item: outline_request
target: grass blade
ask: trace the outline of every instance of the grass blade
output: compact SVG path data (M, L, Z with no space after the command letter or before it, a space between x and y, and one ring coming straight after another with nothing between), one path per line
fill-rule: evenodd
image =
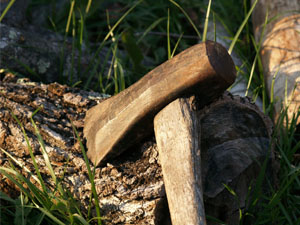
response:
M293 173L293 174L286 178L286 184L285 182L284 186L280 187L279 191L274 195L269 204L270 209L271 208L276 206L274 205L277 205L281 199L281 198L285 191L289 188L292 183L300 174L300 168L298 168L298 170Z
M170 38L170 11L168 7L168 12L167 27L167 43L168 55L168 59L172 58L171 57L171 53Z
M195 24L194 24L192 20L185 11L178 3L173 0L169 0L169 1L182 11L182 12L188 20L194 29L197 34L199 38L200 39L201 39L201 35Z
M140 0L136 2L130 9L125 12L122 16L114 25L110 30L106 36L105 35L104 41L106 41L112 34L117 27L124 19L135 7L136 9L136 5L137 6L144 0Z
M24 181L27 179L21 175L21 174L16 171L15 171L12 169L7 168L3 167L0 167L0 172L10 180L17 186L19 187L22 192L32 200L34 201L35 199L28 190L24 188L22 184L19 182L12 176L10 174L14 175L14 176L20 180Z
M15 203L15 200L11 198L3 192L0 191L0 199L2 199L9 202L14 203Z
M214 42L216 42L216 35L217 37L216 32L216 25L215 14L213 11L213 17L214 31Z
M259 0L255 0L252 6L243 22L239 28L229 48L228 53L231 54L235 45L235 43L236 43L241 32L248 21L250 16L252 13L258 1Z
M266 27L268 20L268 10L266 13L265 20L261 34L260 39L257 47L254 39L252 35L252 41L256 51L256 53L252 66L249 79L248 82L246 91L245 96L247 96L249 91L253 76L254 72L255 66L259 57L261 45L262 45L263 38Z
M87 4L85 12L86 12L86 15L88 13L91 6L92 0L88 0L88 4Z
M85 162L87 167L88 173L89 178L91 183L92 191L95 201L96 215L97 213L98 220L98 224L100 225L102 224L101 221L100 209L98 196L96 190L94 180L94 176L92 173L90 166L89 161L87 157L86 152L80 138L78 133L73 123L71 122L74 133L76 134L77 140L79 142L82 152L84 159Z
M37 163L36 162L34 154L33 156L33 151L30 144L28 137L24 128L22 124L14 114L12 113L13 118L15 119L21 128L22 131L26 142L28 147L29 153L33 162L34 167L38 177L40 181L41 186L45 193L47 192L47 189L44 182L39 170Z
M51 213L46 210L45 209L40 207L36 204L35 203L36 208L42 212L44 214L54 221L56 224L61 225L65 225L66 223L61 221Z
M250 73L250 74L247 86L245 94L245 96L248 96L248 94L250 87L254 72L256 64L258 58L258 54L256 54L255 58L254 58Z
M137 44L139 44L146 35L160 23L166 19L167 19L167 17L164 17L160 18L153 22L145 31L137 41Z
M178 46L180 41L181 41L182 38L184 33L182 33L178 39L172 52L171 57L172 59L174 55Z
M11 0L3 12L0 17L0 24L6 14L13 4L14 4L15 0Z
M23 165L23 163L22 163L17 160L9 153L2 148L0 146L0 150L3 152L15 162L16 164L22 168L24 168L26 172L30 174L30 176L32 176L41 186L41 181L33 174L32 173L28 168Z
M43 157L45 161L45 163L55 184L57 185L58 189L59 190L61 195L65 195L64 194L63 190L61 186L57 181L57 179L52 166L48 155L46 151L45 144L41 135L38 128L37 127L31 116L31 122L33 126L40 145Z
M105 43L108 39L113 33L114 31L118 26L125 18L128 14L136 8L143 0L139 0L129 9L125 12L122 16L114 25L109 31L100 45L96 51L92 59L91 58L91 62L86 70L87 71L86 74L93 66L92 72L91 72L87 81L84 86L85 91L86 90L95 74L101 60L99 59L96 63L95 61L103 47L104 47Z
M73 218L77 218L83 225L89 225L89 224L83 217L76 213L72 215L75 217Z
M207 31L209 19L210 12L211 6L211 0L209 0L208 6L207 9L205 21L203 35L202 42L205 42L206 41Z
M73 13L74 6L75 4L75 0L71 0L71 6L69 12L68 18L66 26L65 33L66 35L69 31L69 27L70 27L71 20Z

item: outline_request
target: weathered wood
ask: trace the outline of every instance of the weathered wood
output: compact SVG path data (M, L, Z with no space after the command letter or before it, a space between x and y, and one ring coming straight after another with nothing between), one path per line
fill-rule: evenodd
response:
M8 152L32 172L35 173L34 169L22 131L17 123L11 116L11 110L20 119L30 140L39 168L48 188L52 189L55 185L45 165L35 133L29 119L33 112L43 104L43 108L33 117L40 130L55 173L61 180L61 184L75 196L80 203L83 214L87 212L91 191L91 187L83 157L70 123L71 118L82 138L83 121L85 114L88 109L104 100L103 96L92 92L88 92L53 83L49 85L35 83L24 80L18 80L12 76L6 76L4 80L0 81L0 147ZM226 94L197 113L201 122L201 165L205 211L207 215L213 216L229 224L238 224L239 219L238 208L247 209L246 200L249 185L253 183L259 172L260 168L257 162L262 163L266 157L272 157L268 153L271 132L269 119L245 98L235 97ZM95 180L103 220L103 224L142 224L165 225L169 223L168 209L157 147L155 141L151 137L140 145L136 143L120 156L95 169ZM0 172L0 190L14 197L19 196L19 189L15 186ZM0 150L0 166L10 167L9 157ZM238 200L225 189L223 182L231 187L237 194ZM27 177L28 173L12 161L15 166ZM271 174L266 176L268 180L272 174L272 169Z
M163 176L172 223L174 225L183 225L185 224L202 225L206 224L203 200L203 195L201 177L201 173L200 124L197 118L196 112L192 108L189 98L179 98L168 105L155 116L154 123L155 134Z
M299 29L300 17L299 11L300 9L300 4L299 0L291 0L287 1L283 0L264 0L259 1L253 13L253 26L256 40L259 41L261 34L262 36L263 25L268 11L268 19L275 19L269 22L266 26L260 53L261 57L267 86L270 96L274 93L275 107L274 105L275 120L277 120L283 104L284 108L288 107L288 116L291 121L294 113L297 113L300 105L300 85L299 81L300 67L300 27ZM274 91L272 94L272 84L274 81ZM300 123L300 117L297 122Z
M261 170L261 166L267 158L272 166L274 158L271 146L272 123L269 118L262 113L257 107L249 102L249 99L225 94L221 98L198 112L199 119L201 124L201 153L202 177L204 196L204 201L206 214L214 217L219 218L227 224L239 224L239 209L247 210L246 200L249 193L249 189L250 183L254 188L254 182ZM274 172L276 175L276 170L271 167L264 177L271 182L274 181ZM224 184L233 189L236 194L237 198L227 191ZM209 224L219 224L210 222Z
M181 96L197 93L201 98L199 103L203 106L222 94L224 90L234 82L235 76L235 68L233 63L225 48L214 42L208 41L208 42L196 45L179 54L170 60L157 67L131 86L117 95L92 108L88 111L85 119L84 134L87 140L88 156L95 165L99 165L100 161L120 154L131 145L141 140L153 132L153 118L162 108L172 101Z
M15 114L24 127L32 147L38 166L48 189L54 190L55 184L46 167L34 129L29 118L38 107L43 106L33 118L39 129L56 176L61 179L61 183L79 202L83 214L87 215L89 199L92 194L87 171L81 150L71 126L72 120L83 142L83 120L87 109L104 100L105 96L92 92L88 92L55 83L48 85L22 80L11 75L5 77L0 83L0 167L10 167L10 160L24 176L28 178L28 173L8 157L1 149L5 150L34 174L36 174L33 165L23 133L17 122L12 118L11 111ZM120 223L135 224L159 224L163 220L168 219L167 208L160 166L158 164L158 153L154 142L150 139L140 146L135 144L127 154L101 167L95 169L95 182L103 218L103 224L116 224ZM19 189L0 172L0 191L7 193L12 197L19 197ZM35 180L31 179L34 184L39 187L39 185ZM96 216L93 209L93 216Z

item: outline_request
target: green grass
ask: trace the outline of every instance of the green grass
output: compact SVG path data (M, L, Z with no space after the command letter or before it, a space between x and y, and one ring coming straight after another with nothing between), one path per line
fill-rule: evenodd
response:
M296 121L300 115L300 111L297 115L296 114L289 125L285 124L287 117L287 110L283 110L278 122L275 127L272 141L275 145L279 160L280 166L277 189L273 186L269 185L270 195L265 195L260 192L257 193L249 208L249 215L246 221L251 221L250 224L300 224L300 198L299 194L300 188L300 166L294 160L294 155L300 148L299 135L296 131L297 130Z
M19 199L13 200L0 191L0 202L5 201L9 204L0 205L1 209L0 220L1 224L11 224L11 220L4 218L14 217L14 224L59 224L63 225L68 224L89 224L89 222L93 220L97 221L97 224L101 224L101 217L98 196L96 192L94 181L94 174L92 172L83 146L80 141L81 150L85 160L92 189L93 197L91 199L88 211L90 212L92 205L92 201L94 199L97 217L93 219L90 214L85 215L81 212L80 203L63 185L60 181L63 177L58 178L55 174L46 151L44 142L36 125L32 117L39 111L37 110L33 114L31 118L31 122L40 145L45 164L50 172L52 182L54 183L54 188L50 189L46 186L45 182L41 175L39 167L38 167L27 135L23 126L16 116L12 115L22 129L35 170L36 175L33 173L2 148L0 150L8 156L13 161L37 181L38 186L30 181L30 179L26 177L11 163L11 168L0 167L0 172L9 179L22 191ZM79 137L75 127L73 126L75 134Z
M48 13L45 17L45 27L59 33L65 37L72 37L72 43L73 55L77 50L80 55L84 44L93 56L87 68L82 70L79 63L72 60L72 68L81 71L80 80L74 80L73 72L66 78L61 72L59 82L89 90L92 89L103 93L116 94L132 84L148 71L186 48L206 39L207 25L208 18L220 21L225 27L229 34L228 38L232 42L228 52L235 51L243 61L243 66L246 71L244 75L248 81L247 93L251 89L254 95L262 98L264 112L272 118L274 100L273 95L267 92L259 53L261 42L257 43L254 39L250 17L253 8L249 0L238 1L234 0L205 1L190 0L186 1L174 0L156 0L154 5L153 0L143 0L135 1L129 0L99 1L91 0L81 1L67 0L59 9L55 8L55 1L49 0L32 0L27 13L29 19L34 20L31 16L31 10L41 6L49 7ZM249 187L249 192L253 193L252 197L248 199L248 209L240 209L240 224L300 224L300 168L294 158L295 153L299 153L300 144L299 133L296 123L297 114L290 124L286 124L287 113L284 109L274 129L272 140L280 166L278 183L278 187L268 184L269 193L265 194L262 190L265 181L267 160L263 165L257 181ZM78 204L71 194L65 190L54 173L50 162L45 151L43 151L44 160L50 172L53 182L57 184L55 195L45 185L34 159L32 151L29 147L31 157L34 163L35 171L32 175L40 185L40 190L13 167L19 163L12 158L11 168L0 168L0 172L14 182L22 191L18 199L12 199L0 192L1 210L0 219L14 218L15 224L89 224L92 220L101 225L100 209L96 206L97 218L92 218L90 214L83 215L78 208ZM81 143L81 149L87 165L89 178L92 185L93 199L97 206L99 202L93 182L93 172L90 168L84 149ZM40 144L43 150L43 141L36 126L34 126ZM98 55L105 47L108 51L104 60ZM0 17L0 22L9 8L13 7L13 0L7 9ZM58 66L62 69L64 63L61 59ZM226 189L235 195L228 185ZM62 59L64 55L64 46L61 52ZM25 189L22 184L26 184L30 189ZM24 135L27 141L25 130Z

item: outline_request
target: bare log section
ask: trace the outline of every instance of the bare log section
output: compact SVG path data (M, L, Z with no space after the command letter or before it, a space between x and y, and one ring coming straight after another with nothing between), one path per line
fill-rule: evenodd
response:
M153 133L153 119L156 114L170 102L181 96L194 94L198 94L201 98L200 104L204 105L210 102L215 98L221 95L235 80L235 69L234 64L226 49L220 45L211 41L196 45L188 49L154 69L137 82L117 95L90 109L85 117L84 134L87 140L88 156L95 165L99 164L101 160L116 156L133 144L139 141Z
M163 176L170 214L173 225L191 224L196 225L204 225L206 224L203 200L203 193L202 186L201 175L200 126L200 122L197 118L197 113L193 110L188 98L179 98L168 105L155 116L154 123L155 134Z
M274 94L275 106L274 110L275 116L275 120L277 120L283 104L284 107L288 107L288 116L290 121L294 113L297 113L300 105L300 23L300 4L299 0L292 0L288 1L282 0L263 0L258 2L253 15L253 24L256 41L259 41L264 26L264 22L268 11L268 18L269 22L266 26L260 53L264 70L264 74L270 98ZM274 86L274 91L272 90L272 86ZM300 117L297 122L300 123Z

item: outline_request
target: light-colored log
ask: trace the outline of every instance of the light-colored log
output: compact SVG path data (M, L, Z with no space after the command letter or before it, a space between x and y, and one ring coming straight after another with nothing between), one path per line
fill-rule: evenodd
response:
M265 19L268 11L268 18L269 22L266 27L261 48L261 57L264 70L265 79L270 97L274 94L275 106L274 104L275 119L277 120L281 110L281 103L284 107L288 107L288 116L290 121L294 113L297 113L300 103L300 30L300 0L261 0L255 8L253 16L253 24L256 41L259 41L262 32ZM274 78L274 91L272 91L272 84ZM298 124L300 121L299 117Z
M250 70L249 72L243 63L243 61L238 53L233 50L231 54L230 54L235 65L239 68L235 82L232 85L229 90L231 94L236 95L243 97L247 96L251 98L259 108L262 112L263 110L263 106L261 98L258 95L258 98L254 92L253 94L251 87L247 90L248 83L248 79L246 78L245 74L250 74ZM219 20L214 21L210 20L208 25L207 34L207 40L214 40L216 35L216 42L220 43L223 46L227 49L229 49L231 42L230 35L224 26Z
M154 122L155 135L159 152L159 158L161 163L164 181L169 207L172 223L174 225L202 225L206 224L205 218L201 177L200 137L200 125L197 119L196 114L192 109L191 105L188 98L181 98L172 102L156 115Z

